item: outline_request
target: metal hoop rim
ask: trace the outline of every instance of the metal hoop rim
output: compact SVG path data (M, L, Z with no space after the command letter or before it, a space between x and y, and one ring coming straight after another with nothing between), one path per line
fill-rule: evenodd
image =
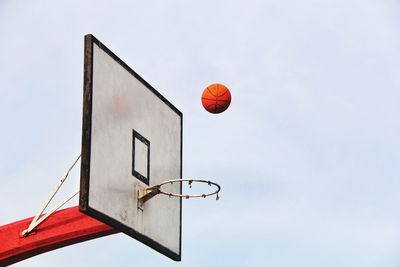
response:
M186 199L191 198L203 198L214 195L217 195L217 199L219 198L218 195L221 189L220 185L214 182L208 180L196 179L171 179L173 180L168 180L161 183L155 186L158 190L159 191L158 193L169 196L175 197L186 198ZM168 193L161 190L162 185L177 183L178 182L188 182L190 186L193 182L200 183L205 183L211 186L212 185L216 187L217 189L213 192L205 194L184 194Z

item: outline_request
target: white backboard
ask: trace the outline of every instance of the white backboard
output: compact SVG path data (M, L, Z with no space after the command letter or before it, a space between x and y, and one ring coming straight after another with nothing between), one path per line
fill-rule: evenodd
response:
M137 190L158 184L166 180L182 178L182 113L150 85L92 35L85 35L84 92L80 205L81 211L131 236L167 256L177 261L181 260L181 234L182 208L181 199L160 195L154 197L139 208L137 204ZM181 193L181 184L168 185L171 192Z

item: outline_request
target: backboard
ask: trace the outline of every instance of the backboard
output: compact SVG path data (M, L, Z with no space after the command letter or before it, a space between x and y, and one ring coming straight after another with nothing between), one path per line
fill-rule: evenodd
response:
M79 203L80 211L125 233L174 260L181 261L181 235L182 207L181 198L173 198L163 195L157 195L139 208L137 201L138 190L158 184L169 179L182 178L182 113L149 84L104 45L92 35L85 35L84 59L84 86L82 150L80 197ZM181 183L168 185L168 191L182 193Z

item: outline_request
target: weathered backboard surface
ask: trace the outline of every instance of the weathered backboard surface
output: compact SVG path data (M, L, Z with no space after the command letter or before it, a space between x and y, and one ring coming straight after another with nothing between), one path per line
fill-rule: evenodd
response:
M158 184L166 180L182 178L182 113L92 35L85 35L83 123L80 202L81 211L131 236L167 256L177 261L181 260L181 199L158 195L145 203L140 209L137 205L137 189ZM168 185L171 192L182 193L181 184Z

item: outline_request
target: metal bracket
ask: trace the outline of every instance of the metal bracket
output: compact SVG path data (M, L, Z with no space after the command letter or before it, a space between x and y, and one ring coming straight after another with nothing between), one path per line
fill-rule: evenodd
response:
M22 237L26 237L39 225L44 221L51 215L60 208L66 203L79 193L79 190L76 190L76 191L67 197L54 208L53 209L42 216L41 215L43 214L43 210L33 219L28 228L21 233Z
M74 167L80 158L81 156L80 154L70 167L66 173L59 181L57 185L54 189L49 198L44 204L42 208L39 212L33 219L27 229L26 229L21 233L22 237L26 237L39 225L44 221L52 214L60 208L71 199L79 193L79 189L77 190L67 197L54 208L51 211L44 214L43 213L49 204L63 184L67 178L70 172Z
M143 211L142 207L144 203L152 198L156 195L160 193L159 186L154 186L148 188L138 189L137 193L137 197L138 209L142 210Z

